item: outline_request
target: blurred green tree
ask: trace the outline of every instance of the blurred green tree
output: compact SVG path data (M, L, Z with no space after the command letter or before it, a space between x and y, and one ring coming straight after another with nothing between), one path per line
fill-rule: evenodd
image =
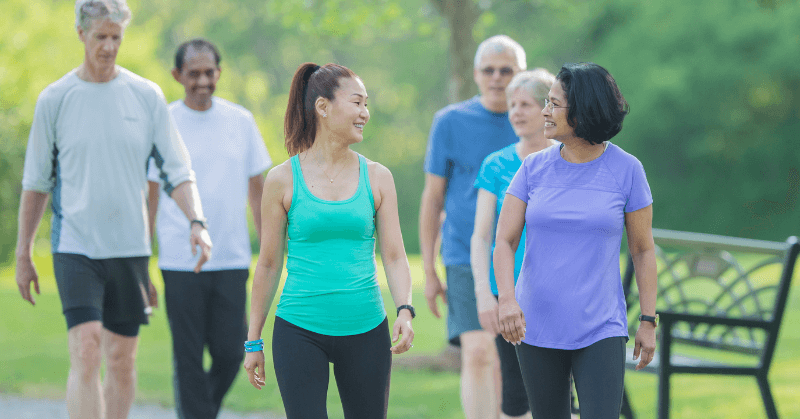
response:
M594 58L614 75L632 108L618 141L624 148L640 158L646 169L655 200L654 226L659 227L778 240L799 232L800 214L796 206L800 150L794 145L800 123L800 9L796 1L770 2L764 8L757 2L742 0L719 3L687 2L681 4L623 0L610 3L602 10L603 20L615 23L602 38Z
M119 56L119 64L160 84L169 101L181 99L184 91L169 75L176 45L193 37L203 36L220 45L223 71L217 94L252 109L273 159L279 163L287 157L283 147L283 122L289 83L296 68L303 62L336 62L350 67L364 79L370 96L371 119L364 142L355 148L364 155L391 168L397 185L402 227L408 252L417 252L417 214L423 179L422 166L432 115L447 103L473 96L472 61L477 43L501 32L519 41L527 51L529 68L543 67L556 72L563 62L594 61L611 70L633 108L621 134L614 141L643 161L655 196L655 226L780 240L798 227L796 176L800 152L792 143L800 118L800 8L797 0L734 0L720 4L700 4L687 0L664 3L633 0L563 0L552 2L541 0L378 0L370 2L347 0L298 0L274 1L238 0L176 1L129 0L135 15ZM0 260L7 260L13 251L24 152L36 98L43 88L82 62L83 52L74 29L73 2L45 0L5 0L0 27ZM46 237L48 229L44 223L40 235Z

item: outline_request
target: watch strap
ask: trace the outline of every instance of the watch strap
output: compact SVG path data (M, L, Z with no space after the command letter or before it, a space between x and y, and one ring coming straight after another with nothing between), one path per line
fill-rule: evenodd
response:
M639 321L641 322L645 321L650 322L654 324L654 326L658 326L658 323L659 317L657 313L655 316L640 315L639 317Z
M415 310L413 306L409 305L402 305L398 307L397 308L397 315L399 316L400 311L404 309L408 309L412 317L412 319L415 318Z
M208 229L207 220L204 218L200 219L192 219L190 222L190 226L193 224L198 224L205 229Z

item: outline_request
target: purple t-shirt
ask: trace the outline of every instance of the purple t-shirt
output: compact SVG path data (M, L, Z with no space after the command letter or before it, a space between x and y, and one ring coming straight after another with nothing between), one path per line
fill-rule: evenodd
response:
M583 348L608 337L627 336L626 306L621 281L619 258L622 235L625 223L624 214L652 205L652 197L643 167L639 160L610 142L604 154L590 162L577 164L568 162L561 157L560 147L552 147L527 157L506 192L526 202L526 246L521 275L515 289L516 299L524 313L527 326L524 342L534 346L567 350Z

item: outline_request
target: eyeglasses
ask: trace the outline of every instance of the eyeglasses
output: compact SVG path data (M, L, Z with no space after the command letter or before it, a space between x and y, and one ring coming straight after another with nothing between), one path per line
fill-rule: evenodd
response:
M546 98L544 102L545 103L544 108L544 109L548 109L548 107L551 113L555 108L568 108L568 106L556 106L553 102Z
M485 76L489 77L494 76L495 72L499 72L501 76L505 77L510 76L514 74L514 68L510 67L495 68L490 66L491 67L485 67L480 70Z

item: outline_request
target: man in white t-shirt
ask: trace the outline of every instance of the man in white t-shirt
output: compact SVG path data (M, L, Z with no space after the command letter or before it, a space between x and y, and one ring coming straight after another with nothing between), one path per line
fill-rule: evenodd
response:
M67 409L70 417L83 419L126 418L134 397L136 380L135 363L139 326L147 323L150 243L146 222L146 166L149 158L155 158L166 191L182 210L182 222L187 228L183 248L188 254L200 250L195 267L198 271L210 256L211 242L203 221L203 214L188 154L172 122L163 94L157 85L116 65L115 61L131 12L124 0L78 0L75 5L77 34L85 46L84 61L80 66L43 90L37 101L25 158L16 255L16 280L23 299L36 304L30 286L39 292L38 277L31 256L34 237L49 198L52 194L52 246L54 273L67 325L70 368L67 384ZM105 380L101 386L100 371L105 357Z
M216 417L223 399L241 366L247 330L245 316L246 286L252 255L246 217L246 204L249 200L256 232L260 238L260 208L264 173L272 164L252 114L244 108L213 95L220 73L220 56L216 47L204 39L195 39L181 45L177 51L172 76L185 87L185 98L168 105L194 164L199 192L205 206L209 230L215 238L214 256L198 274L192 268L196 262L186 250L185 238L188 230L175 203L162 191L159 196L159 183L163 183L153 162L149 170L150 189L149 202L151 227L158 209L156 229L159 247L159 263L164 281L167 314L173 337L174 393L176 409L180 418L195 419ZM206 372L203 366L203 354L206 346L212 358L211 369Z

